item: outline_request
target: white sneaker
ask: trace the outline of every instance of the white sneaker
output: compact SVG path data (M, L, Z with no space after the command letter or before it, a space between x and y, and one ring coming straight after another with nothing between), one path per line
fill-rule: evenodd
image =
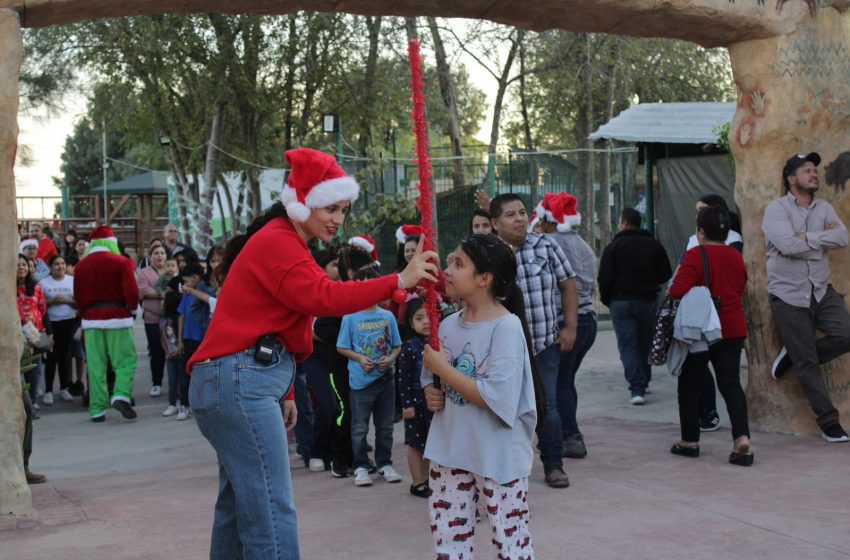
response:
M402 476L397 473L391 465L388 465L378 469L378 473L382 476L386 482L391 483L396 483L401 482Z
M37 412L38 411L40 411L40 405L37 403L33 403L32 406L33 406L33 410Z
M65 402L69 402L73 401L73 397L67 389L62 389L60 392L60 396L61 400Z
M181 406L178 410L177 418L175 418L179 421L187 420L189 416L188 408Z
M367 486L372 485L373 482L369 474L367 469L363 467L360 467L355 470L354 477L354 481L355 485L360 486Z
M325 468L325 463L323 459L317 458L313 458L309 460L309 470L312 472L324 472Z
M43 405L44 404L48 406L52 406L54 404L54 400L52 392L46 392L42 398Z
M162 396L161 395L161 386L155 385L151 388L149 395L154 398Z
M168 417L172 416L178 413L178 410L176 406L172 405L168 405L168 406L164 411L161 416Z
M645 404L645 399L644 397L639 395L635 395L630 398L630 404L635 405L641 405Z

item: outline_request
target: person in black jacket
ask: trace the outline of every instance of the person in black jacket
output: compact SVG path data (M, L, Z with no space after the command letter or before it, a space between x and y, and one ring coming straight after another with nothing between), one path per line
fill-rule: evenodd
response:
M598 276L600 298L610 311L619 351L631 395L630 402L634 405L644 405L646 390L651 378L651 368L648 361L659 286L668 280L672 275L669 259L662 245L646 230L641 228L641 214L633 208L627 208L622 211L619 227L619 232L605 249L601 258Z

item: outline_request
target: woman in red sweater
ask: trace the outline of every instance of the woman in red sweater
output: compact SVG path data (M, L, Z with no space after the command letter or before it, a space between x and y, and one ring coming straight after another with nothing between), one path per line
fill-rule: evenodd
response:
M203 342L188 363L191 374L189 401L201 431L215 449L219 460L219 491L212 534L210 559L278 560L299 558L296 518L289 468L286 429L295 424L296 414L293 400L280 401L290 392L297 362L303 361L313 350L312 322L316 315L339 316L359 311L391 297L394 291L411 287L424 278L435 282L437 253L420 251L402 272L366 282L336 282L329 279L312 257L306 243L314 237L329 243L335 236L360 188L326 153L299 148L285 153L291 169L280 201L249 227L246 234L230 240L218 272L223 281L216 308Z
M707 352L688 354L678 381L678 400L682 439L671 448L672 453L689 457L699 457L701 374L710 362L714 369L719 390L725 401L732 426L733 450L729 457L729 463L744 466L750 466L754 463L750 445L746 396L740 384L740 357L747 331L742 301L747 279L746 267L741 254L735 249L725 244L730 225L730 215L722 208L711 207L700 210L697 219L698 246L688 250L669 290L670 297L681 299L692 287L705 285L705 273L702 250L706 251L710 274L710 290L713 298L720 297L721 305L719 312L722 340L710 346Z

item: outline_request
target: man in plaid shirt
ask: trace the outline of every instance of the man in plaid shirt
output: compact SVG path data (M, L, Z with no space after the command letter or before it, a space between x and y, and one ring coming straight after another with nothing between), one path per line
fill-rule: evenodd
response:
M542 380L545 387L547 412L545 426L539 435L540 453L549 486L559 488L569 487L569 480L563 469L563 440L562 423L557 404L557 390L560 353L572 350L576 339L578 296L575 275L562 249L542 235L528 232L529 219L522 199L516 194L502 194L492 200L490 206L491 221L497 234L515 250L518 264L518 285L523 293L527 319ZM560 296L564 313L564 329L559 329L556 300Z

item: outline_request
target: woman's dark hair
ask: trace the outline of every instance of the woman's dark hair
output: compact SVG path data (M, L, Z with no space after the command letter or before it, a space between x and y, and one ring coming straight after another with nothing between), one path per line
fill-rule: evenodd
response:
M416 334L413 330L413 317L418 310L422 309L425 303L420 297L416 297L407 302L406 312L405 310L406 325L408 325L411 333Z
M405 238L405 243L399 245L397 251L397 256L394 271L397 273L402 271L407 266L407 262L404 255L405 253L405 247L407 243L412 241L418 244L420 239L420 236L409 236Z
M349 246L345 246L340 249L338 267L341 281L348 281L352 279L348 275L349 269L355 272L365 267L371 267L372 259L370 255L361 250Z
M225 246L221 264L220 264L216 271L216 277L220 285L223 284L236 258L244 247L250 237L272 220L276 218L289 218L283 203L279 201L273 204L262 216L258 216L247 228L246 233L232 237Z
M356 271L354 275L353 280L358 281L364 281L376 279L380 277L379 273L370 267L366 267Z
M148 245L148 253L150 253L151 249L151 248L155 242L159 244L160 246L165 247L165 245L162 239L157 237L153 237L149 242Z
M79 263L80 259L79 258L76 254L73 254L66 257L65 258L67 267L68 266L75 266Z
M523 296L516 281L517 273L517 265L515 253L508 244L495 235L483 234L474 234L461 242L461 250L470 258L478 274L490 273L493 277L491 287L493 296L497 298L505 308L520 319L531 365L537 411L537 433L544 427L547 413L545 391L535 357L534 349L526 317Z
M24 255L19 253L18 259L27 262L28 271L26 276L23 282L25 292L27 296L33 296L35 292L35 287L36 283L32 275L29 271L29 259Z
M200 259L198 253L192 247L187 247L177 252L174 256L182 255L185 265L194 264L200 264Z
M731 211L726 201L722 196L715 194L708 194L699 198L699 202L703 203L710 207L720 208L728 213L730 220L730 229L740 234L741 232L741 224L739 215L736 213Z
M474 234L473 227L474 219L477 217L481 217L485 218L489 221L491 217L490 213L483 209L478 208L473 211L471 218L470 216L468 231L466 236L470 236Z
M206 258L206 269L204 273L202 278L206 284L210 284L211 282L213 273L216 272L212 268L210 263L217 254L223 257L224 252L224 248L219 245L214 245L207 251Z
M52 267L54 263L57 259L61 259L65 260L65 256L58 254L51 256L48 261L48 266L52 268ZM67 260L66 263L67 265Z
M711 241L722 243L726 241L730 228L731 221L729 212L717 206L709 206L699 211L697 218L697 228L703 231L706 237Z

